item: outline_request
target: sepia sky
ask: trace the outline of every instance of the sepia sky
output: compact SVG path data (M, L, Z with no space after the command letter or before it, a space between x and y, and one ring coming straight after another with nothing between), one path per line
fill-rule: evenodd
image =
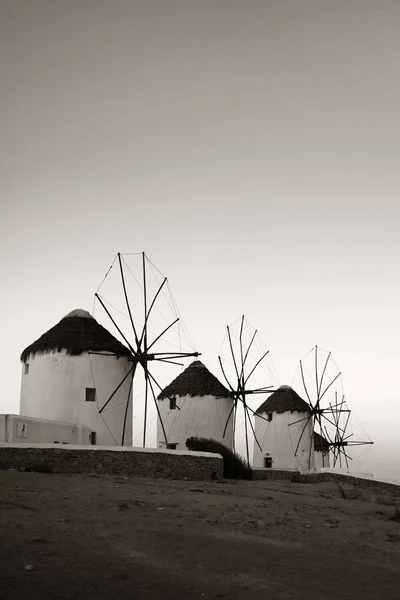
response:
M398 61L400 54L400 2L391 0L0 0L0 117L1 379L0 413L19 412L20 351L75 307L91 310L96 289L117 252L145 252L168 278L186 325L206 365L215 373L226 326L245 314L269 348L281 383L291 383L299 361L315 344L332 351L341 372L348 402L374 443L361 470L400 479L400 404L397 376L400 362L399 198L400 180L400 87Z

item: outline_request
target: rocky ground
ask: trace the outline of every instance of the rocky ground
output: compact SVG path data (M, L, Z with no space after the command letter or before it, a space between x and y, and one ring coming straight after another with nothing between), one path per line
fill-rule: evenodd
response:
M117 599L155 600L225 598L261 600L294 599L339 600L398 600L400 596L400 523L392 519L393 506L376 503L376 498L358 497L349 488L346 499L337 483L307 484L262 481L227 483L204 483L138 479L106 476L99 477L45 474L9 471L0 473L0 597L8 600Z

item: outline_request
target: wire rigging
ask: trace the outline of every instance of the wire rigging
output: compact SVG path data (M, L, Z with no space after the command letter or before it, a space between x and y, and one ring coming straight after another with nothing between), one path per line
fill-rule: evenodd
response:
M98 406L99 413L104 421L103 411L109 410L111 401L119 392L127 378L131 377L127 401L113 404L113 409L120 404L124 404L125 408L121 434L122 444L125 440L127 422L133 387L137 382L139 374L144 388L143 434L143 448L146 443L148 401L153 401L164 436L165 444L169 442L160 412L154 387L162 389L151 369L154 365L183 364L175 360L200 356L192 347L190 351L183 351L182 336L190 338L180 320L179 313L176 303L172 296L167 279L147 257L144 252L129 254L141 257L141 278L137 277L126 260L124 255L118 253L102 281L95 295L100 304L129 349L132 367L112 392L102 407ZM119 264L119 289L122 294L128 315L120 310L112 303L98 293L112 269L117 259ZM131 295L127 285L125 273L129 273L142 293L142 309L143 316L140 324L134 319L131 304ZM131 323L131 335L122 330L111 313L111 309L115 310ZM150 329L154 313L158 315L167 325L155 335ZM170 311L176 317L171 321L165 316L158 306L160 299L164 299ZM157 344L167 344L175 349L168 352L155 352L152 348ZM177 344L168 341L166 335L174 327L178 340ZM149 277L150 273L156 282L155 292L149 292ZM163 277L161 283L155 271ZM149 342L149 332L153 338ZM133 332L133 341L131 338Z

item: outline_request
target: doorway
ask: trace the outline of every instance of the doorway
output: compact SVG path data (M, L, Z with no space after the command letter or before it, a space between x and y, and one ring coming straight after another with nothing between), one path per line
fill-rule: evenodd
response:
M272 468L272 457L268 455L264 457L264 468Z

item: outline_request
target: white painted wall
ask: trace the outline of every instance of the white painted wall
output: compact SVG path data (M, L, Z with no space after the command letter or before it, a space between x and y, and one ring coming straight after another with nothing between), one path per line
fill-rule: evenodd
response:
M296 469L302 471L307 471L314 468L313 419L309 420L301 440L296 456L294 456L295 450L306 421L296 422L309 416L306 412L293 412L287 411L283 413L272 413L271 423L255 414L255 430L257 439L262 448L261 452L255 440L254 444L253 463L254 468L264 468L264 458L268 453L272 458L272 468L279 469ZM267 414L261 415L266 418Z
M83 425L96 433L96 445L120 445L122 440L122 432L124 416L130 383L129 376L101 415L99 411L131 368L131 363L124 357L105 356L84 354L77 356L70 356L64 351L40 355L30 356L27 361L29 365L29 373L25 375L25 366L22 364L22 374L20 408L20 414L29 417ZM124 445L132 446L132 396L129 405ZM86 402L85 397L87 388L96 388L96 402Z
M320 451L315 451L315 469L326 468L330 468L329 452L324 453Z
M84 426L68 423L63 423L33 418L19 415L5 414L0 415L0 443L6 443L10 444L17 443L27 444L38 443L81 444L85 445L90 444L90 429Z
M175 397L178 408L170 410L170 402L168 398L157 401L162 421L167 435L168 443L177 443L177 450L186 450L186 440L190 437L203 437L215 439L231 449L233 445L233 414L230 415L233 403L232 399L226 398L216 398L210 395L192 397L188 395ZM165 448L165 439L159 418L157 428L157 444L159 448ZM224 427L229 419L225 435L223 438Z

